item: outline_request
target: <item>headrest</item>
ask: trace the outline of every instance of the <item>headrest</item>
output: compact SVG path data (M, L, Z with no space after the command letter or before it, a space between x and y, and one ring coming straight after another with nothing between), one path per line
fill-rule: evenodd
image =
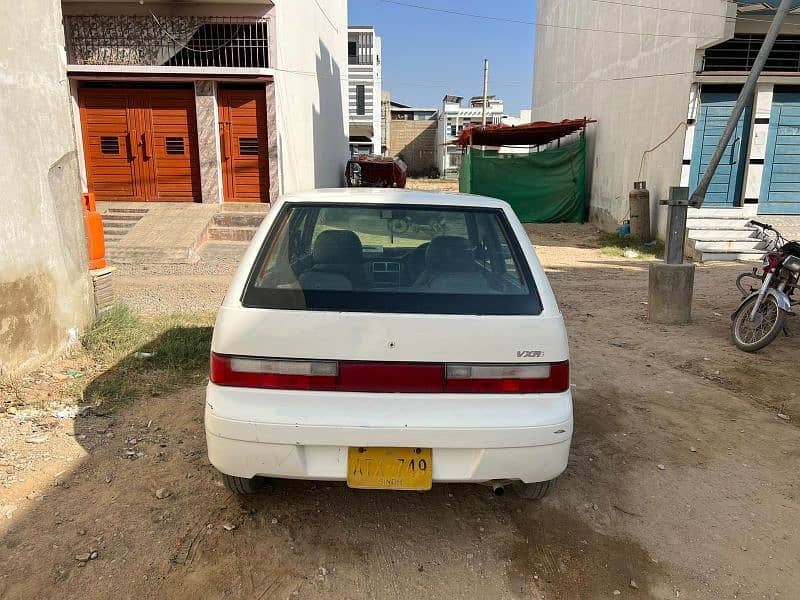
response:
M451 236L442 236L432 239L426 253L426 269L437 272L457 272L470 271L476 269L475 260L470 241L463 237Z
M313 259L315 264L356 264L362 262L362 245L357 235L349 230L325 230L318 235L314 243L313 252Z

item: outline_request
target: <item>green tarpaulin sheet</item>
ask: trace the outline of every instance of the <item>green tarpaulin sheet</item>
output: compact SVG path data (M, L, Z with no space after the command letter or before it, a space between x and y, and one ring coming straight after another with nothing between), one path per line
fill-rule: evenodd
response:
M539 152L527 154L500 154L496 151L482 150L472 146L462 158L459 179L460 192L482 195L501 199L511 204L520 220L527 223L570 222L583 222L585 218L585 140L583 136L578 142Z

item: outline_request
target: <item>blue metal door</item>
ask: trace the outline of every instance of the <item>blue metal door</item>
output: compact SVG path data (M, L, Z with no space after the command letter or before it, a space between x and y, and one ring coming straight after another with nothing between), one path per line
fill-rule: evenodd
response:
M800 214L800 93L776 93L773 99L763 177L758 210L759 214Z
M738 206L742 193L752 114L752 102L746 108L726 149L721 162L710 184L703 206L717 208L733 208ZM701 105L695 131L690 176L690 193L694 191L701 176L705 171L721 137L738 97L736 92L701 93Z

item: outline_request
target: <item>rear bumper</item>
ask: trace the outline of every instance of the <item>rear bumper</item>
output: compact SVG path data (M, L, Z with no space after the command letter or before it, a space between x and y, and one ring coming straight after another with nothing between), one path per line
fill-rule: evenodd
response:
M572 405L570 393L529 396L486 396L458 395L317 393L229 388L208 384L205 417L206 434L210 462L221 472L247 478L258 475L282 478L322 480L346 480L348 447L360 446L432 447L433 479L440 482L480 482L496 479L517 479L527 482L544 481L556 477L566 468L572 432Z

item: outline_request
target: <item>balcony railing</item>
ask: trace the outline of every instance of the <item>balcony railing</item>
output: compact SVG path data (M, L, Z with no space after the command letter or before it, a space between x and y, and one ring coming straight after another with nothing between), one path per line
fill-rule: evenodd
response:
M268 68L269 64L268 23L266 19L256 19L221 17L163 17L150 16L64 16L69 64L83 65L234 67Z
M348 65L373 65L373 59L374 35L370 32L360 32L355 34L351 33L348 39Z

